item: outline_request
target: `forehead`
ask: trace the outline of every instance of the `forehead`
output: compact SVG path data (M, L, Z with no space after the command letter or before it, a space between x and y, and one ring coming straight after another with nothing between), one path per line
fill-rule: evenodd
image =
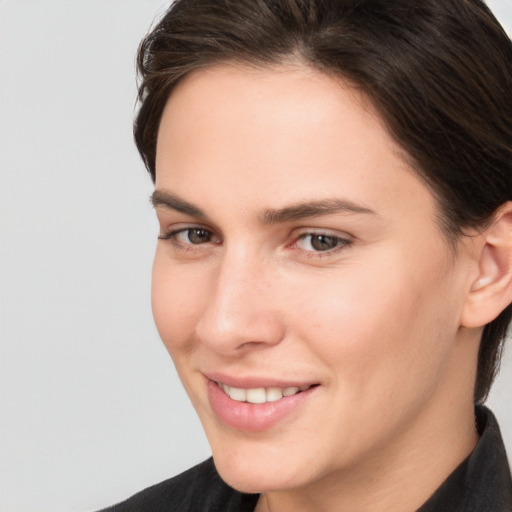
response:
M156 185L202 204L216 200L235 203L234 196L245 201L245 207L279 207L286 203L340 194L374 209L381 203L400 211L401 205L392 203L401 198L423 199L432 205L432 196L423 183L409 167L402 156L403 152L389 135L376 111L365 97L342 82L308 67L291 65L266 69L229 65L221 65L190 73L174 90L164 110L158 136L156 166Z
M354 143L358 135L376 138L398 154L401 150L388 135L380 118L367 97L340 79L324 74L305 65L292 64L263 68L231 63L214 66L191 72L175 87L165 107L158 135L159 149L169 140L169 135L176 136L172 131L176 126L181 131L188 128L192 129L196 138L202 134L196 129L209 123L225 126L223 131L207 133L209 141L222 141L223 136L240 138L250 136L256 145L261 142L271 146L271 141L281 142L286 138L309 137L320 128L319 138L328 138L329 132L336 133L339 143Z

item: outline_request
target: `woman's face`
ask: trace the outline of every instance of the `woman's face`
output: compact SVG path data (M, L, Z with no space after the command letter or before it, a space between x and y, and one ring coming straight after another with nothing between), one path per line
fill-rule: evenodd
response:
M152 301L156 324L209 439L217 467L225 480L238 489L253 492L304 487L350 468L351 472L377 464L420 437L427 419L435 417L453 401L462 376L457 364L459 321L467 286L464 260L455 260L439 228L434 197L407 164L370 105L359 94L327 76L301 66L261 70L224 65L190 73L173 92L164 111L158 136L155 204L161 231L154 263Z

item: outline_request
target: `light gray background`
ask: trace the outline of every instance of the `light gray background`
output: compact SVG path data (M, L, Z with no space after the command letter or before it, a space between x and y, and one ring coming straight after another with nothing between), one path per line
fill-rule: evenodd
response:
M152 187L132 143L131 126L135 94L134 55L139 39L168 2L161 0L0 0L0 113L0 274L1 464L0 511L5 512L83 512L100 508L172 475L207 457L209 450L196 417L177 380L171 362L153 326L150 308L150 269L157 228L147 199ZM504 369L489 401L499 418L512 454L512 409L508 403L512 388L512 348L506 354ZM495 0L489 3L512 34L512 0Z

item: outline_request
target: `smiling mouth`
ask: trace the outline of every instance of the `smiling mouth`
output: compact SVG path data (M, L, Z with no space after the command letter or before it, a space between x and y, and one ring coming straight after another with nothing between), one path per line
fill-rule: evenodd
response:
M216 383L224 392L227 395L233 400L241 402L245 402L253 404L262 404L268 402L275 402L285 397L292 396L317 386L318 384L305 385L298 387L295 386L283 388L276 387L260 388L252 388L248 389L232 387L220 382L216 381Z

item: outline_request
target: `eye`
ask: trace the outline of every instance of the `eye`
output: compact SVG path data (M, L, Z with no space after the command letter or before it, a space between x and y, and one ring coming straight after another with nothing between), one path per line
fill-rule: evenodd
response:
M176 240L183 243L200 244L207 243L211 241L212 237L212 233L206 229L198 228L188 228L177 233L176 234Z
M184 247L185 246L206 244L211 243L217 243L218 241L217 237L209 230L201 227L188 227L171 231L159 236L159 239L164 240L169 240L176 246Z
M298 238L296 245L301 249L311 252L333 252L341 248L350 244L349 240L339 237L331 235L318 233L305 233Z

